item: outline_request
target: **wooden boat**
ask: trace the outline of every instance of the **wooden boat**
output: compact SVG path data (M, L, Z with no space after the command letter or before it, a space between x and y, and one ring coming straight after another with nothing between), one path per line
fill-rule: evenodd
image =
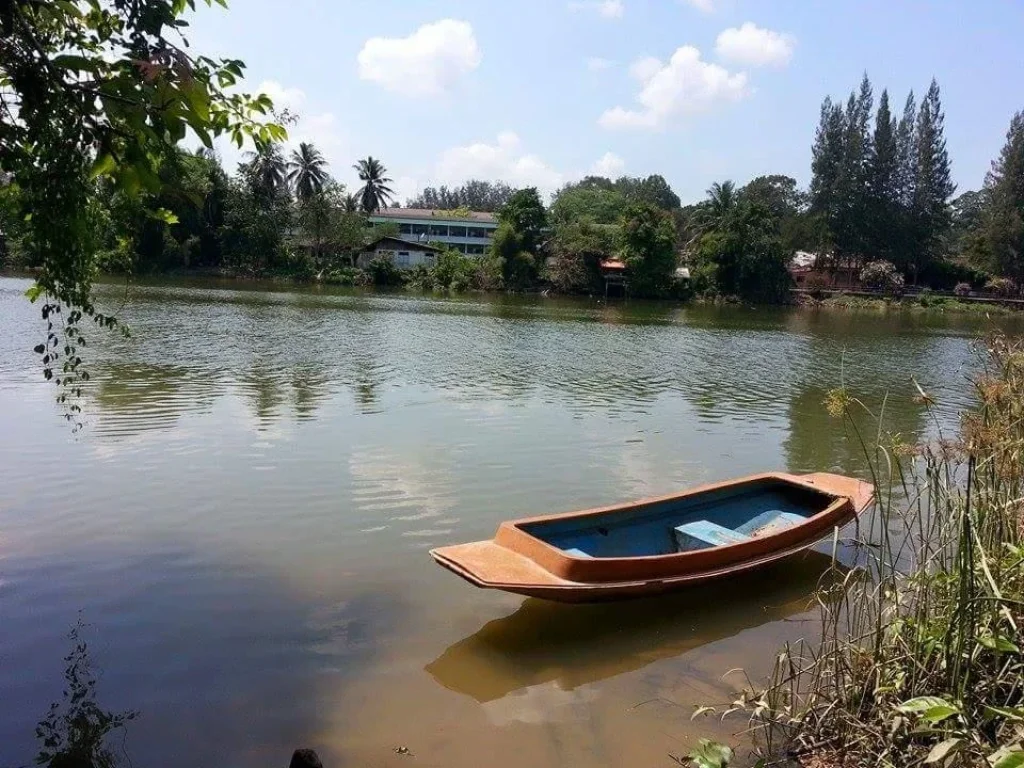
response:
M438 548L429 552L436 562L477 586L563 602L591 602L665 592L756 568L802 551L857 517L873 499L872 485L856 479L827 473L800 475L769 473L703 486L682 493L588 510L502 522L493 540Z

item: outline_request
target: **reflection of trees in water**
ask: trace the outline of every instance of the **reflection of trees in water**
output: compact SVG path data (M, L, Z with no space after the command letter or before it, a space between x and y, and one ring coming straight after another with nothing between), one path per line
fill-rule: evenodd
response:
M93 385L87 388L92 408L86 408L100 415L100 428L106 432L126 436L171 426L184 414L208 412L216 398L218 387L217 375L210 372L199 372L182 365L158 365L143 363L108 362L94 364L92 374Z
M844 419L830 417L824 404L828 389L810 385L797 393L790 401L789 418L790 432L784 443L788 468L793 471L825 471L854 472L867 469L867 458L862 438L868 450L872 449L878 437L878 423L859 406L854 406L851 412L857 431ZM903 441L913 443L922 437L926 424L926 409L907 397L892 396L886 404L883 428L888 433L898 433Z
M865 319L840 315L836 322L829 318L829 332L812 338L806 353L816 364L807 369L789 399L789 435L784 444L789 466L794 471L827 470L852 471L866 468L865 444L871 450L878 439L879 429L888 434L899 434L903 442L914 443L925 437L928 425L926 407L915 401L914 377L955 388L957 383L943 365L949 354L948 345L941 336L880 332L872 325L862 328ZM853 423L829 416L824 404L828 391L843 386L850 396L859 399L870 412L857 404L850 410ZM807 324L807 317L799 317L794 323ZM910 321L896 320L897 329Z

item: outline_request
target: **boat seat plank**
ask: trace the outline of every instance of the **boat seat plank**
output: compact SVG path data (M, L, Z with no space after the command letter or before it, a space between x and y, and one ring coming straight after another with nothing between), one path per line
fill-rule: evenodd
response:
M758 537L772 534L806 521L806 517L793 513L781 511L782 510L768 510L755 517L746 523L736 528L736 532L752 537Z
M750 537L707 520L701 520L674 527L674 535L677 547L680 552L739 543L749 540Z
M563 550L567 555L574 557L583 558L591 558L591 555L578 548L567 548Z

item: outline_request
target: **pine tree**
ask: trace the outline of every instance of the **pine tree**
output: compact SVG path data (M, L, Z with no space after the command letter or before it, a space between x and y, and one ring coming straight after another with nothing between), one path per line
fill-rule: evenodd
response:
M944 136L944 118L938 83L933 79L919 110L916 127L916 162L915 187L912 206L915 238L910 267L916 277L929 261L937 257L939 245L949 229L951 222L949 201L956 188L952 181L950 163Z
M1024 283L1024 110L1014 116L1007 134L1007 141L987 177L985 188L988 203L984 221L985 240L990 257L990 268L999 274L1011 277L1020 284Z
M906 99L902 116L897 125L895 140L897 172L896 183L896 197L897 203L894 213L895 217L892 234L893 250L893 262L905 273L911 264L914 247L916 240L912 210L916 186L916 118L917 108L914 94L911 90Z
M834 266L861 264L870 245L870 235L867 227L870 196L868 190L870 143L869 125L873 101L873 91L866 73L858 92L851 92L844 108L827 98L822 105L820 121L812 153L811 211L823 221L830 235Z
M897 147L897 123L890 110L888 92L883 90L879 102L872 142L869 148L867 182L868 202L867 221L869 242L867 252L871 260L883 259L893 261L896 248L893 237L899 218L900 206L899 169Z

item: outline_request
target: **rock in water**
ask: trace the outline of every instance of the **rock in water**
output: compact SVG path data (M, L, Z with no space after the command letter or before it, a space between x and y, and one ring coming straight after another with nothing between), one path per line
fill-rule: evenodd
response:
M322 762L316 752L311 749L296 749L292 756L289 768L323 768Z

